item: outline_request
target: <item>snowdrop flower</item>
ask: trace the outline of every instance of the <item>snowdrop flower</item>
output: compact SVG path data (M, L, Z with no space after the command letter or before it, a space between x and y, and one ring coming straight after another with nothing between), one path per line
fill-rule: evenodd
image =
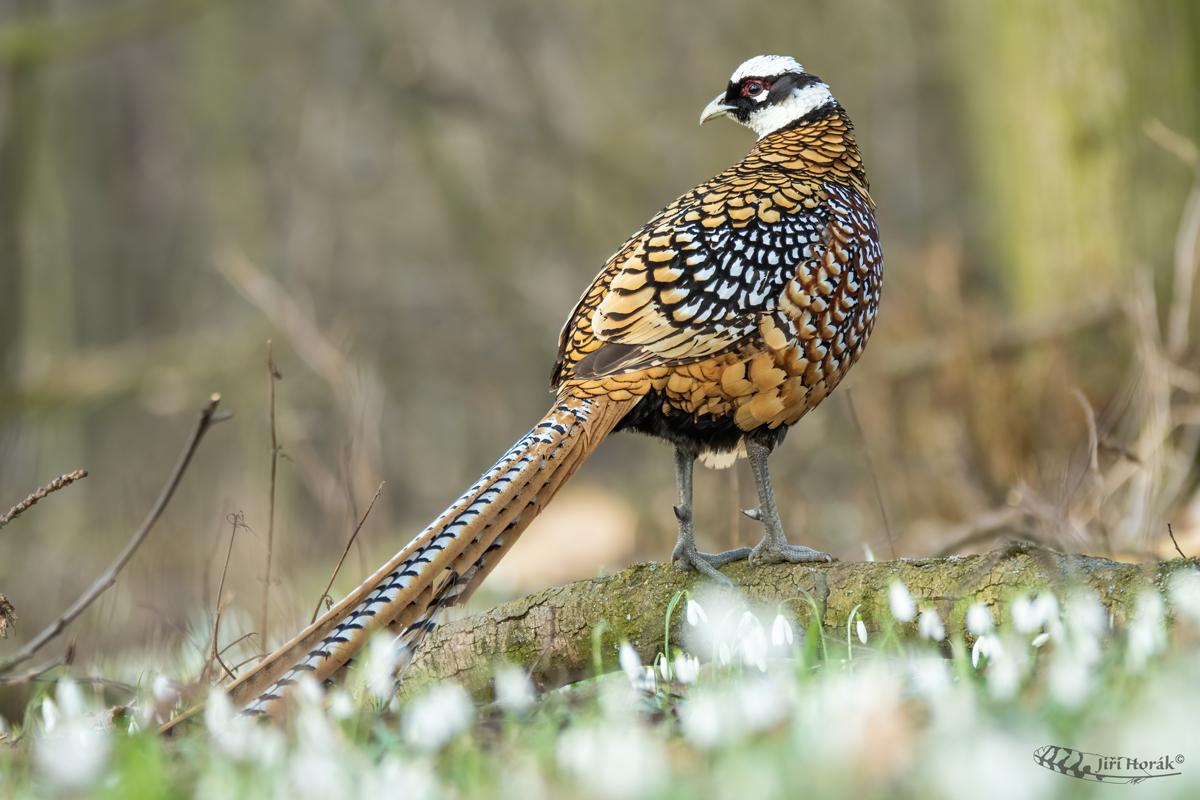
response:
M324 690L320 682L310 673L303 673L297 681L297 697L302 704L315 707L320 705L324 699Z
M255 761L264 766L270 766L276 763L283 757L286 747L284 736L277 728L256 725L251 719L237 714L225 691L215 688L210 691L204 713L205 723L213 742L224 755L237 761Z
M548 800L552 795L546 779L542 774L541 765L531 754L508 759L501 772L494 796L505 798L519 798L523 800ZM362 797L376 797L362 792ZM408 800L406 794L402 800Z
M961 724L955 727L944 723L935 735L929 736L925 744L936 756L925 759L921 767L923 780L928 787L926 796L943 797L970 797L974 800L1006 800L1017 797L1029 800L1048 800L1068 794L1054 779L1064 782L1063 778L1046 769L1014 769L1010 767L1030 758L1028 742L1050 737L1049 733L1037 727L1027 726L1010 730L1010 725Z
M215 688L210 691L204 710L205 724L211 735L215 738L221 735L231 727L234 717L235 711L230 700L225 692Z
M1050 634L1047 632L1043 632L1034 638L1031 642L1031 647L1038 648L1045 644L1050 638Z
M1057 597L1051 592L1043 592L1033 601L1034 608L1041 620L1043 625L1048 625L1052 627L1057 624L1060 614L1060 609Z
M58 706L62 713L62 718L66 721L78 720L84 712L84 702L82 693L77 684L69 678L63 678L58 683L56 690L56 697Z
M440 782L431 765L424 759L409 761L402 761L394 755L385 755L376 770L363 770L358 796L365 798L403 798L403 800L435 800L441 796ZM340 796L348 796L354 793L343 790Z
M49 733L54 731L57 725L59 717L59 712L57 706L52 699L47 696L43 698L42 709L42 714L45 731Z
M738 683L734 700L734 706L740 714L742 724L749 729L755 731L764 730L773 726L782 720L788 712L789 703L785 699L785 690L776 682L765 679L747 679Z
M686 608L686 614L688 623L693 627L697 626L702 622L707 623L708 619L702 607L694 600L689 599Z
M36 770L53 785L64 790L73 791L83 790L95 782L101 775L107 765L111 744L107 734L78 720L62 724L53 734L35 741L33 756Z
M35 767L52 785L71 792L85 789L96 781L105 769L111 749L111 742L106 732L83 720L84 702L82 694L75 682L65 678L59 682L56 693L57 703L46 698L43 703L43 718L46 723L46 736L35 741L33 756Z
M999 639L993 639L989 654L990 667L987 674L987 680L992 698L999 700L1008 700L1014 696L1020 685L1024 661L1018 657L1025 651L1014 654L1008 648L999 647Z
M164 675L160 674L153 679L151 686L151 690L153 695L156 700L162 703L172 700L176 697L177 692L172 681Z
M791 626L787 619L781 614L777 614L772 627L772 644L776 646L789 645L793 644L793 631Z
M698 679L700 671L700 663L698 658L686 656L685 654L681 653L677 655L674 664L674 669L675 679L679 682L685 684L692 684Z
M1059 613L1059 605L1057 599L1052 593L1044 592L1032 601L1024 597L1019 597L1012 603L1011 612L1014 629L1021 634L1028 634L1039 630L1049 622L1057 620Z
M439 750L455 736L468 728L473 721L474 709L471 699L464 689L455 682L439 683L410 704L406 710L403 727L406 741L428 752Z
M1154 590L1146 590L1141 593L1136 601L1134 617L1128 631L1126 659L1130 669L1135 672L1140 671L1145 665L1149 658L1165 649L1166 635L1164 626L1165 608L1160 594Z
M619 646L619 665L632 684L637 687L644 678L644 670L640 656L632 645L626 641Z
M729 727L722 720L722 701L711 693L702 693L691 697L681 709L681 726L684 737L697 746L706 749L710 749L718 745Z
M654 794L662 788L668 777L667 764L669 760L660 743L637 727L603 725L594 727L573 726L563 733L558 742L557 759L564 771L575 775L589 791L602 797L634 799Z
M1010 607L1011 618L1014 629L1020 634L1028 634L1041 627L1041 621L1036 616L1032 602L1026 597L1022 596L1013 600Z
M968 632L972 635L978 637L990 632L994 629L994 623L991 611L987 605L977 601L968 608L965 620Z
M1108 613L1095 594L1085 593L1075 597L1067 606L1066 615L1067 625L1069 629L1071 644L1084 660L1093 663L1099 659L1101 654L1101 638L1109 629Z
M643 666L640 656L632 645L624 641L619 648L619 663L634 690L652 692L656 687L656 676L654 666Z
M660 655L660 656L657 662L657 668L663 679L668 682L672 680L671 665L666 655Z
M935 641L941 641L945 635L945 630L944 625L937 611L932 608L926 608L921 611L918 623L918 629L920 637Z
M856 630L858 638L863 645L867 644L868 638L868 634L867 629L863 620L859 619L856 624Z
M743 660L744 664L757 666L760 671L766 672L766 659L768 644L760 623L754 618L754 625L747 625L742 633L742 639L741 643Z
M889 586L888 592L889 604L893 618L899 622L912 622L916 617L916 606L910 593L905 585L898 580L892 582Z
M1200 625L1200 572L1193 568L1175 572L1170 583L1170 594L1172 601L1176 608L1194 624Z
M951 687L951 678L947 660L940 658L913 658L908 661L909 673L913 686L917 692L927 697L935 697L940 695Z
M725 642L721 642L718 647L718 661L720 665L725 666L729 665L731 661L731 654L729 646Z
M371 696L377 700L384 700L394 695L396 682L396 671L400 655L397 638L386 631L381 631L369 641L367 661L364 672L366 685Z
M1047 681L1051 696L1061 705L1071 708L1077 708L1086 702L1094 683L1092 668L1101 658L1101 637L1108 629L1107 612L1094 595L1085 593L1070 597L1065 609L1066 627L1063 647L1057 648L1049 669Z
M977 638L972 648L971 658L973 667L978 668L979 660L981 656L991 659L1003 652L1003 648L998 637L993 634L986 634Z
M320 683L310 674L305 674L298 687L299 703L293 720L297 746L289 759L289 774L293 796L318 798L336 795L353 781L348 773L349 757L328 717L320 707L320 699L314 702L312 698L324 698Z
M1091 663L1072 648L1064 648L1051 663L1048 673L1047 682L1051 697L1060 704L1069 708L1078 708L1088 699L1092 686Z
M502 708L509 712L520 713L525 711L533 705L535 698L534 691L529 679L523 670L508 665L498 670L495 676L495 688L497 701Z
M331 716L336 719L341 720L349 718L354 713L355 707L354 700L350 693L340 688L336 687L329 691L329 709Z

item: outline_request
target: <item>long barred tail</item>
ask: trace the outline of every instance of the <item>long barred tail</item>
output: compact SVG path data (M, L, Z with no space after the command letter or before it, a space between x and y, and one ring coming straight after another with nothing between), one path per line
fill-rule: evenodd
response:
M387 626L399 635L400 664L409 659L425 634L435 626L441 609L468 598L555 493L636 402L569 396L560 399L543 420L516 444L456 502L354 592L290 642L229 687L228 693L234 705L252 714L268 713L300 675L307 672L325 681L356 655L375 632Z

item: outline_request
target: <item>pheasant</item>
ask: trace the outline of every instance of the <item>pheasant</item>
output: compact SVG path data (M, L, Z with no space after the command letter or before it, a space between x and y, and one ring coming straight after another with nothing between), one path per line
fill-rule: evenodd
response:
M671 558L682 567L728 582L716 567L744 557L755 563L832 561L829 554L787 543L776 507L766 462L789 428L833 390L862 353L873 328L880 292L883 265L872 200L850 120L825 83L790 57L764 55L747 60L734 72L726 90L704 109L700 122L727 115L757 133L757 144L741 162L677 199L654 217L610 259L577 304L563 328L551 382L557 394L551 411L450 507L360 587L293 640L229 687L230 700L249 714L268 713L303 673L326 681L362 649L371 635L387 626L394 634L398 666L406 664L443 609L468 598L565 482L609 433L631 429L673 444L678 488L678 541ZM764 537L757 546L712 555L698 551L693 535L692 480L696 458L718 465L745 455L755 476Z

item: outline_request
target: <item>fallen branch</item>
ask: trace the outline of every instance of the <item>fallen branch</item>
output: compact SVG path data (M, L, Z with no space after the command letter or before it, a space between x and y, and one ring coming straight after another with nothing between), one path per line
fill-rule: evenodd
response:
M64 488L74 482L88 476L88 472L84 470L77 470L72 473L63 475L56 479L46 486L39 489L30 495L26 499L9 510L6 514L0 515L0 529L5 526L49 494Z
M605 670L617 670L616 645L626 639L637 649L644 663L652 663L663 647L665 610L675 593L684 589L696 595L715 624L714 610L741 605L773 615L778 607L800 631L807 627L814 612L808 602L784 602L809 595L815 602L826 638L844 641L847 621L856 605L870 632L878 634L881 619L888 616L888 585L897 578L905 583L921 607L935 607L951 632L964 630L963 618L970 599L993 605L1017 594L1054 590L1060 597L1072 586L1086 589L1098 596L1120 627L1129 619L1141 587L1162 587L1173 572L1196 569L1192 560L1127 564L1084 556L1067 555L1025 543L1010 543L987 554L937 559L837 563L817 566L783 564L750 568L741 563L722 570L737 583L737 592L726 592L700 577L658 563L636 565L619 573L549 589L440 627L430 635L405 679L405 693L433 680L454 679L478 697L489 696L494 667L500 660L531 672L531 679L549 690L593 674L592 631L604 620L601 651ZM671 642L686 642L681 613L672 620ZM916 640L916 622L897 625L902 636Z
M220 394L212 394L207 406L201 413L180 457L149 514L127 544L110 566L72 606L10 658L0 663L0 672L5 672L28 660L90 606L101 595L115 583L118 575L145 539L163 512L180 482L203 436L215 424L228 418L229 414L217 414L216 410L220 400Z

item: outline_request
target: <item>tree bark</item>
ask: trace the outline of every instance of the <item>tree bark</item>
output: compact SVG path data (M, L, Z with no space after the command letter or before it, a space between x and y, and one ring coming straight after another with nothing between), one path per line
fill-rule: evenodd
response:
M405 694L433 680L454 679L478 698L489 697L494 667L502 661L528 671L535 682L549 691L593 673L593 630L604 621L599 650L605 671L617 670L616 645L629 640L647 665L663 650L667 607L677 591L688 590L707 611L710 625L720 624L719 613L735 631L744 610L754 610L768 632L778 608L802 637L816 611L826 637L845 642L847 624L856 605L872 639L878 636L884 619L890 619L888 588L895 579L905 583L920 608L934 607L946 624L947 640L964 634L965 609L977 600L992 607L994 620L1002 619L996 604L1022 594L1035 595L1051 589L1061 599L1073 589L1094 593L1111 614L1116 627L1125 626L1141 588L1164 587L1175 571L1196 569L1195 559L1131 564L1056 552L1026 543L1011 542L987 554L937 559L750 567L741 563L722 570L738 585L735 591L724 590L701 576L656 563L634 565L619 573L552 588L442 626L430 635L404 679ZM672 649L684 641L685 603L681 598L670 621ZM917 622L895 624L902 638L917 639Z

